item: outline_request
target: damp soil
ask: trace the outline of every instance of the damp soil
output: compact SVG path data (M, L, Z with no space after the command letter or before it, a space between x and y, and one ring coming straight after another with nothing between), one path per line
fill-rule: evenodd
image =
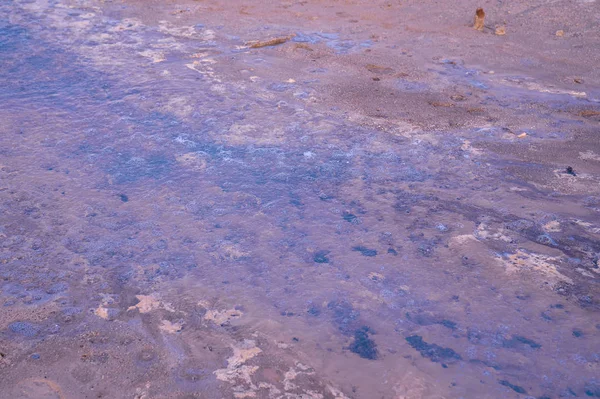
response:
M4 0L0 6L0 398L135 398L139 399L244 398L363 399L600 397L600 143L597 136L600 125L600 3L595 0L504 2L367 1L127 0ZM483 31L472 28L478 6L486 10Z

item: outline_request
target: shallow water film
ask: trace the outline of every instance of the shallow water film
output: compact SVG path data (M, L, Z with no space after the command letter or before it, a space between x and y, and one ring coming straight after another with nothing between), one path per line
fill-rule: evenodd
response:
M302 399L600 398L600 28L600 4L594 0L445 2L413 0L282 1L216 0L0 0L0 399L134 398L139 399L245 398ZM483 31L472 28L476 5L486 10Z

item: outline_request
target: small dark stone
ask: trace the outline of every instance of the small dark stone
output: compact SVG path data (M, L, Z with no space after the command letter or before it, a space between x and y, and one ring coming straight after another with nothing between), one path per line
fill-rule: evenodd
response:
M321 314L321 310L317 307L313 305L312 307L311 305L307 311L307 312L309 315L317 317L318 316Z
M67 290L68 288L67 284L63 282L59 282L59 283L54 284L47 289L46 292L46 293L51 294L55 294L63 292Z
M478 343L481 339L482 338L481 333L477 330L470 328L468 328L467 331L467 339L472 343Z
M294 337L291 339L295 342L299 342L299 338L295 337Z
M395 249L391 248L389 248L387 252L389 254L393 254L391 255L397 256L398 254L398 253Z
M524 345L531 347L533 349L537 349L541 348L541 345L534 341L525 337L516 335L512 337L512 338L508 340L504 340L503 345L504 347L509 348L515 348Z
M574 337L577 337L578 338L583 336L583 331L582 331L578 329L573 329L572 333Z
M559 393L558 397L562 398L571 397L578 397L577 393L570 387L567 387L566 389Z
M546 234L541 234L536 237L535 240L537 243L548 246L557 246L557 244L553 238L550 235Z
M600 387L596 386L587 385L585 388L585 394L589 397L593 397L600 398Z
M120 198L122 202L127 202L129 201L128 196L124 194L120 194L119 197Z
M426 326L427 325L438 324L453 330L457 328L457 323L447 319L441 319L435 316L431 315L427 313L415 313L411 314L407 312L406 315L407 319L420 325Z
M521 394L525 394L527 393L525 389L520 386L512 384L506 380L499 380L498 382L502 385L508 387L512 389L516 392Z
M445 320L442 320L438 323L440 324L447 328L452 329L456 329L457 323L454 322L449 320L443 319Z
M378 355L376 344L373 340L369 338L369 332L372 330L365 326L355 331L354 336L354 342L350 345L349 349L363 358L373 360L377 359Z
M330 252L328 251L319 251L315 253L313 258L314 262L319 263L329 263L329 258L328 260L327 254Z
M417 249L420 254L426 257L428 257L432 256L434 249L435 244L433 243L423 243L419 245Z
M351 249L354 251L360 252L363 256L372 257L373 257L377 255L377 251L373 249L371 249L361 246L356 246Z
M37 353L35 353L31 355L31 359L37 360L40 359L40 355Z
M343 217L344 220L350 223L357 224L359 223L359 221L356 215L353 214L348 212L344 212Z
M328 201L332 199L333 199L333 197L328 195L324 193L320 193L322 194L319 194L319 199L323 201Z
M572 176L576 176L576 174L573 168L574 167L568 166L566 169L566 173L572 175Z
M27 337L33 337L38 334L39 330L37 326L33 324L26 322L14 322L9 325L10 332L17 334Z
M541 312L541 316L544 320L551 321L552 321L552 317L550 316L548 312L544 311L545 312Z
M424 341L421 336L417 335L413 335L406 338L406 340L410 346L419 351L422 356L428 358L434 362L439 362L442 360L450 361L455 360L462 360L462 357L451 348L445 348L440 346L436 344L430 344Z

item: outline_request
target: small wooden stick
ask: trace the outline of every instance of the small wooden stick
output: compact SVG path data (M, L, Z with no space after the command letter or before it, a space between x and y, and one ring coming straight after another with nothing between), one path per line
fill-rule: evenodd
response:
M271 46L275 46L281 44L282 44L290 40L293 36L288 36L286 37L280 37L265 41L260 41L250 44L249 48L259 48Z
M478 8L476 11L474 22L474 29L481 31L483 31L484 27L485 15L483 8Z

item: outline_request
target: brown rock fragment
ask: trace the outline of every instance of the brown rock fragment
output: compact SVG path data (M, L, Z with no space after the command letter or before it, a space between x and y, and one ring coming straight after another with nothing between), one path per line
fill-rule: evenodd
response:
M485 15L483 8L478 8L476 11L474 22L474 29L481 31L483 31L484 27Z

